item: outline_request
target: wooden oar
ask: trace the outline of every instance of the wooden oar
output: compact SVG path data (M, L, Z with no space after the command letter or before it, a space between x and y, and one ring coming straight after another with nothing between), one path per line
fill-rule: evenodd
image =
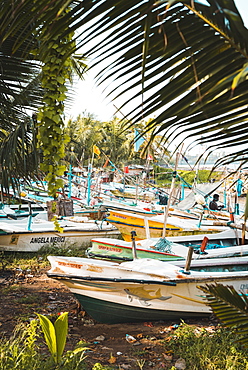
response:
M214 221L213 224L213 226L228 226L232 228L237 229L243 230L244 227L244 231L248 231L248 228L245 223L241 225L238 225L234 223L230 222Z

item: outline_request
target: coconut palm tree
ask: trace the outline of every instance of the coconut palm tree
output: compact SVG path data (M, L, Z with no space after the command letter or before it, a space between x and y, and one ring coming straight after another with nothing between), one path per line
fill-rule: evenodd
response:
M65 158L66 160L75 166L81 165L87 167L92 156L92 151L93 145L99 145L99 143L102 139L101 128L101 122L98 120L91 113L83 112L86 114L82 115L80 114L75 120L69 119L65 131L68 136L70 137L70 141L66 144L66 148L67 154ZM70 153L73 147L73 157Z
M247 142L247 82L246 78L247 70L248 31L245 27L233 0L207 0L203 3L190 0L179 1L175 0L131 0L127 1L105 0L82 0L54 1L12 0L11 5L1 2L1 30L2 38L0 45L11 37L15 39L11 53L20 49L31 34L38 42L36 59L43 61L49 48L49 41L75 33L62 54L65 58L81 47L87 57L95 58L91 68L97 65L101 68L97 78L99 83L114 81L110 90L114 97L124 97L125 102L121 108L128 107L130 102L139 102L127 115L132 125L145 118L156 115L149 123L145 130L152 132L151 138L161 133L169 140L176 137L182 140L186 137L197 142L208 143L211 151L217 148L235 148L232 154L221 161L225 163L247 159L248 149L239 146ZM75 39L81 40L76 44Z

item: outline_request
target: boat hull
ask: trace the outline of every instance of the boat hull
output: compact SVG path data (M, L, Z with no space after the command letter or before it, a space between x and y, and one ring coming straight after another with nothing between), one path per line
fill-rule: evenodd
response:
M157 310L157 309L146 308L127 305L123 306L123 305L116 302L112 302L93 298L88 296L84 296L80 294L74 293L75 297L79 302L87 313L94 319L99 322L108 324L129 323L135 322L158 321L162 320L162 321L178 319L179 318L185 318L208 317L210 313L203 313L197 314L194 312L189 312L188 311L186 315L185 312L181 311Z
M114 227L110 225L101 227L97 227L94 223L91 227L84 224L77 229L76 227L64 227L63 232L54 231L54 225L49 229L45 229L40 227L35 230L35 225L31 231L16 228L16 232L8 231L8 226L4 230L0 230L0 250L3 251L30 252L35 252L39 250L43 247L53 245L57 247L90 247L91 239L95 237L114 238L120 237L120 232Z
M94 319L99 322L113 324L117 323L155 321L162 320L183 319L195 317L205 317L210 315L211 311L209 307L205 305L201 297L203 294L201 290L197 289L197 285L204 285L215 281L209 278L204 281L187 282L179 284L175 286L165 286L162 284L153 284L120 282L109 282L98 280L90 281L82 279L62 278L60 281L68 287L80 303L85 311ZM219 279L217 283L223 283L226 285L231 285L238 290L244 285L248 286L248 279L241 278L235 281L232 279Z
M185 272L179 268L165 262L143 259L120 264L112 262L90 259L48 256L52 269L47 272L48 276L58 280L67 286L79 301L86 312L99 322L112 324L116 323L165 320L204 317L211 314L210 307L205 304L202 291L198 287L211 283L220 283L226 285L232 285L238 292L248 294L248 271L227 273L215 272L210 273L192 272Z
M151 258L163 261L179 261L187 258L189 249L187 247L193 247L194 249L193 259L227 257L248 255L248 244L240 245L241 231L235 231L231 229L219 233L207 234L206 239L204 234L197 235L179 236L164 238L153 238L141 240L135 242L136 253L138 258ZM118 239L93 238L91 241L91 247L86 252L88 257L99 258L120 261L129 261L133 260L133 251L132 242L129 242ZM204 251L201 251L201 247L205 244Z

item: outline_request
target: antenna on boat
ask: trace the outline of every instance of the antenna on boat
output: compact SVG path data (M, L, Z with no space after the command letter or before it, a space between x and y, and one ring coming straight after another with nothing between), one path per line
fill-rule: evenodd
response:
M132 248L132 250L133 260L137 259L137 253L135 239L136 234L137 236L136 231L131 231Z

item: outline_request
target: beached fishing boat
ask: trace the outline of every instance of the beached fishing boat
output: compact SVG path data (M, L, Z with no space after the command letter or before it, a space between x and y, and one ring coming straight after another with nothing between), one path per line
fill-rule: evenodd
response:
M163 236L164 228L164 215L147 215L135 214L130 212L111 210L105 219L118 228L122 236L125 241L131 241L131 231L136 231L136 240L142 240L148 238L159 238ZM179 215L168 216L166 222L166 236L191 235L216 233L228 229L228 226L218 225L214 225L215 221L211 220L203 220L192 217L189 213L187 218L177 216Z
M116 227L104 221L88 220L88 218L80 217L64 218L58 220L61 231L55 230L54 222L42 219L37 216L32 218L24 219L19 221L13 220L6 222L0 222L0 250L5 251L17 251L34 252L38 251L42 246L55 245L59 247L88 247L92 238L97 236L102 237L118 237L120 234Z
M195 271L210 272L215 271L224 272L231 271L229 272L236 271L248 271L248 255L244 256L227 257L223 258L223 256L219 258L208 258L192 259L190 265L190 269ZM185 260L170 261L169 262L179 267L184 268L185 266Z
M22 207L16 208L12 208L9 206L1 203L0 206L0 223L1 221L16 220L26 218L31 215L33 216L33 217L38 215L41 210L32 210L32 208L31 207L21 208Z
M101 199L101 203L99 203L99 207L106 212L109 210L125 211L145 215L152 215L163 214L164 212L164 205L156 204L158 203L148 202L143 202L138 200L136 201L128 201L120 199L121 200L106 199L102 197Z
M186 258L188 253L188 247L190 246L194 248L193 259L206 258L240 256L248 254L248 245L240 245L241 241L241 230L228 229L219 233L203 235L192 235L172 237L162 238L153 238L140 240L136 242L136 250L138 258L152 258L164 261L181 260ZM120 239L94 238L91 241L91 246L86 252L88 257L93 258L99 258L118 261L129 261L133 259L133 242L128 242Z
M211 315L210 307L205 304L202 291L197 287L212 282L233 286L239 293L248 294L248 271L222 272L207 272L188 270L169 263L151 259L138 259L128 262L119 263L94 259L53 256L48 256L51 267L47 274L51 278L56 279L67 286L81 304L83 309L94 319L103 323L139 322L204 317Z
M155 192L153 191L146 190L142 189L138 189L138 194L135 187L125 187L125 189L119 189L111 190L111 193L116 197L118 197L128 199L137 199L145 201L153 201L155 198Z

